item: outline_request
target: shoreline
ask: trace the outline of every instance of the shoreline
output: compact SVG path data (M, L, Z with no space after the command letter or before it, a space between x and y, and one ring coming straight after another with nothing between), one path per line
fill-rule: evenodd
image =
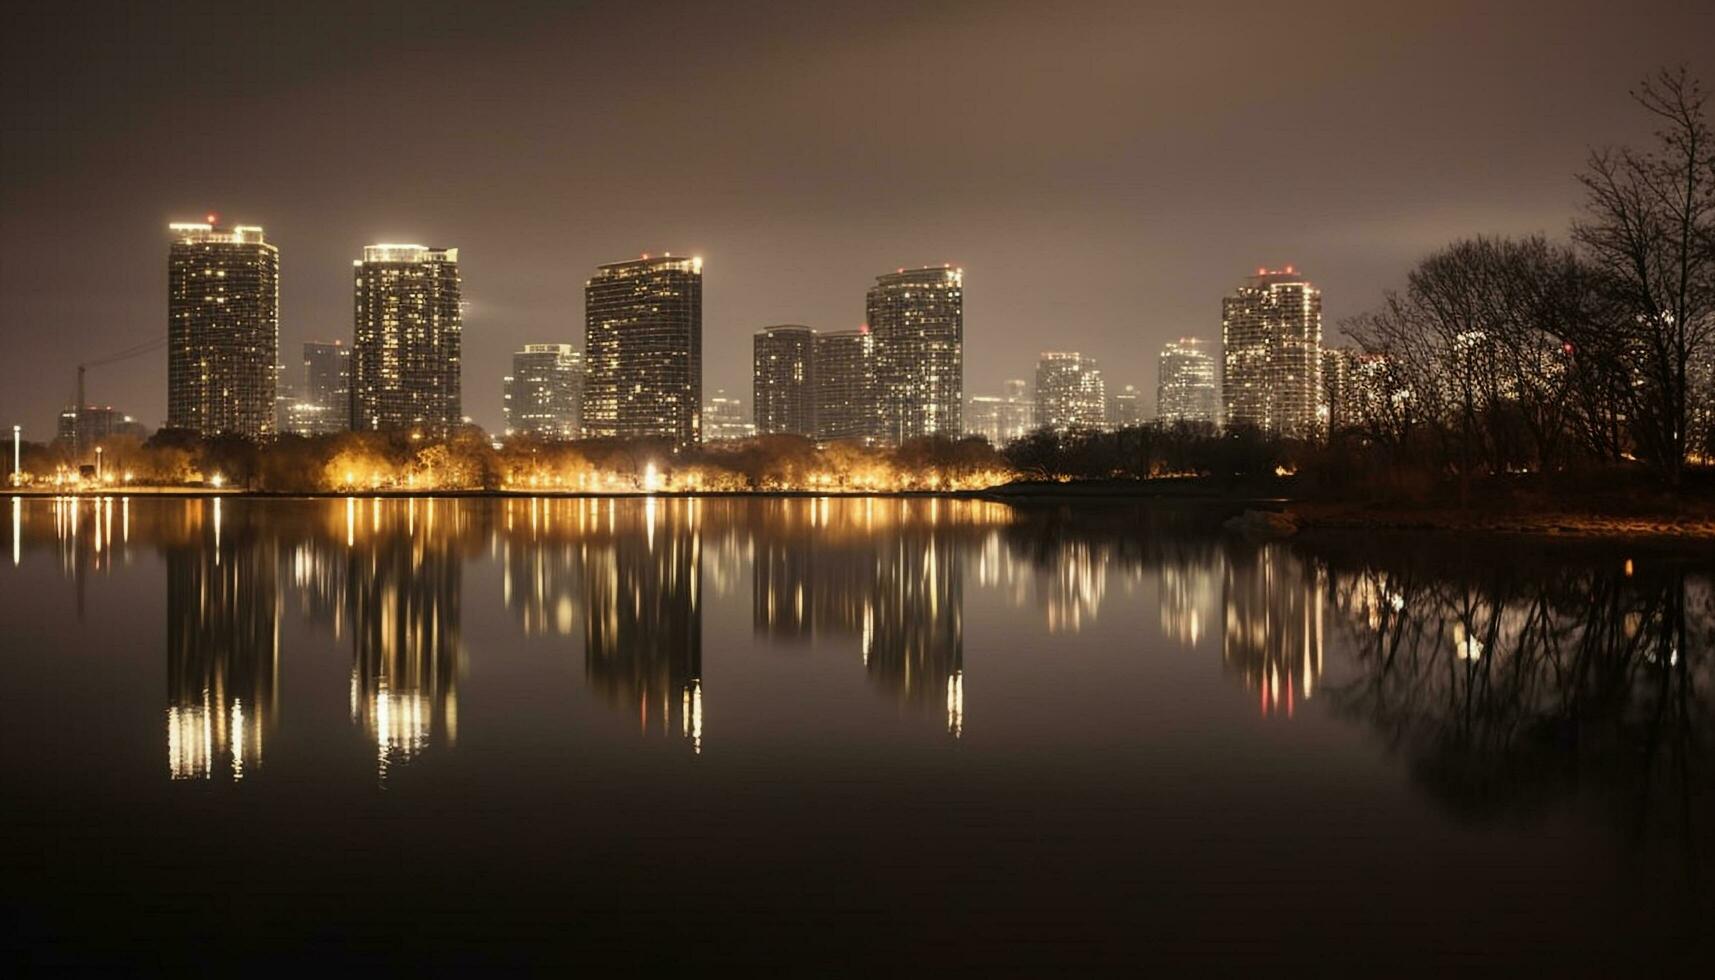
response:
M1143 483L1104 481L1056 483L1036 480L970 490L754 490L594 491L557 488L432 490L379 489L364 491L274 491L202 487L111 487L87 490L8 488L7 495L16 498L80 498L127 497L173 499L235 498L268 500L369 498L390 499L612 499L863 498L976 500L1020 506L1043 505L1143 503L1220 506L1287 513L1301 532L1389 531L1534 538L1680 542L1715 541L1715 506L1673 513L1561 508L1537 511L1449 507L1444 505L1390 506L1320 500L1291 494L1289 485L1220 487L1198 478L1171 478Z

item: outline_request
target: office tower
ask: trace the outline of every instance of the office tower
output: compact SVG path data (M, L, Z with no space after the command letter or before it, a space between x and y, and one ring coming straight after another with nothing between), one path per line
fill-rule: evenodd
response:
M815 357L815 331L800 325L782 325L765 328L755 333L753 341L753 409L757 434L791 434L814 437L816 433L815 419L817 376Z
M645 257L641 259L604 265L586 283L586 328L583 427L589 437L666 438L678 445L694 445L702 440L702 260L697 258Z
M1115 429L1134 428L1143 425L1143 413L1141 401L1141 393L1135 385L1126 385L1111 394L1108 409L1108 425Z
M963 303L962 270L946 267L903 270L880 276L867 293L868 323L875 336L878 398L881 412L879 438L894 446L912 438L933 435L956 437L962 434L963 381L962 376Z
M1385 355L1348 347L1325 349L1322 354L1322 402L1317 412L1328 434L1365 427L1381 419L1390 396L1387 359Z
M303 344L304 389L297 405L309 407L306 434L325 434L346 431L351 427L351 360L352 348L336 341L308 341Z
M1095 361L1076 352L1043 352L1039 360L1036 375L1034 421L1036 428L1049 428L1059 431L1074 429L1101 429L1106 425L1106 399L1105 386Z
M746 439L756 435L756 427L747 414L740 399L726 397L725 389L718 389L704 407L703 424L705 440L709 442Z
M356 309L352 368L353 430L407 430L429 436L443 436L462 423L461 382L461 284L457 249L441 249L409 244L366 245L363 258L355 263Z
M874 336L867 325L853 330L818 333L814 341L814 359L816 366L815 404L816 438L821 441L846 440L871 441L879 429L879 414L876 399L876 361Z
M168 302L168 427L192 430L205 437L227 432L255 439L274 433L276 368L278 348L278 294L279 260L277 247L266 242L262 227L241 225L226 229L216 228L213 215L207 223L170 223Z
M1263 431L1297 437L1312 436L1317 430L1316 408L1320 398L1321 292L1289 266L1283 271L1260 270L1223 301L1223 395L1225 422L1230 427L1253 427Z
M1163 346L1159 357L1157 419L1164 424L1184 422L1213 424L1218 421L1219 401L1214 358L1205 350L1204 342L1195 338L1181 338Z
M505 378L504 405L507 435L528 435L548 439L565 440L581 438L582 429L580 416L583 384L583 357L569 344L530 344L513 354L513 373Z

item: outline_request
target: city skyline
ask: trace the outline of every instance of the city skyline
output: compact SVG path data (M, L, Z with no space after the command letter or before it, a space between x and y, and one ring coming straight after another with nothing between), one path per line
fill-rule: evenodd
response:
M275 12L266 25L169 8L103 19L43 5L17 13L7 34L1 160L8 218L0 234L0 308L10 355L0 366L0 417L45 435L67 401L76 363L156 338L166 294L157 251L164 223L209 211L264 227L282 251L281 350L334 333L350 320L349 259L368 241L457 243L468 280L467 413L491 432L502 428L499 378L524 342L577 339L576 270L658 247L702 255L709 264L706 386L742 392L749 384L748 336L760 324L797 321L821 330L854 329L865 320L859 288L873 270L950 262L971 275L965 392L994 392L1048 344L1086 351L1152 393L1155 351L1178 335L1216 336L1219 297L1237 270L1290 263L1314 271L1328 299L1329 343L1340 320L1372 306L1420 255L1463 233L1563 235L1580 195L1573 176L1592 145L1636 143L1650 134L1625 94L1655 64L1702 61L1715 10L1685 2L1644 18L1586 1L1561 5L1549 21L1522 10L1440 8L1385 12L1357 4L1251 10L1255 30L1236 40L1224 16L1113 5L1047 23L1025 6L754 8L739 16L686 6L682 31L662 39L646 12L517 7L472 26L451 10L405 16L313 4ZM145 359L89 372L88 397L156 427L167 417L162 372ZM421 70L445 79L447 99L359 115L351 95ZM1283 87L1270 75L1261 37L1298 48L1315 68ZM843 107L903 104L918 91L944 91L956 114L845 113ZM649 50L696 82L634 84L628 68ZM1259 125L1278 139L1264 180L1249 153ZM73 250L42 247L71 228L90 230ZM1295 129L1273 123L1281 101L1295 105ZM545 97L563 103L551 121L532 108ZM208 59L211 51L265 51L257 58ZM214 140L221 152L187 152L193 141ZM1386 19L1380 42L1362 30Z

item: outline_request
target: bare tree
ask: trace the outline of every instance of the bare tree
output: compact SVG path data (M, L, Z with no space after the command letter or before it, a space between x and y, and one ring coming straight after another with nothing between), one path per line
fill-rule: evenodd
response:
M1641 456L1671 485L1679 485L1686 457L1693 365L1715 333L1715 143L1705 111L1707 97L1698 80L1683 68L1662 71L1645 81L1632 97L1659 125L1654 145L1641 151L1625 148L1594 151L1580 180L1586 191L1586 220L1575 223L1574 237L1598 271L1618 313L1617 323L1594 325L1584 340L1599 342L1594 330L1617 327L1621 352L1632 360L1633 383L1625 386L1629 426Z

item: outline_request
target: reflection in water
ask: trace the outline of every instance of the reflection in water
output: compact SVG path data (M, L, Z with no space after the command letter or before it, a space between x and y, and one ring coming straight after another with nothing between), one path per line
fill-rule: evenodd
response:
M1715 669L1715 593L1708 579L1667 563L1639 568L1631 559L1545 565L1529 569L1467 564L1457 576L1424 561L1379 565L1344 555L1332 557L1332 602L1349 626L1356 671L1332 696L1343 713L1371 724L1409 759L1414 776L1434 797L1467 814L1492 815L1538 810L1563 797L1593 800L1625 825L1693 841L1708 829L1693 815L1707 811L1715 781Z
M701 567L700 500L648 498L643 505L619 508L609 499L605 522L588 538L584 574L585 670L591 689L612 706L636 710L640 730L649 732L654 724L663 733L676 731L700 751L702 744L702 620L699 590Z
M264 742L278 712L279 636L280 605L274 540L249 519L227 528L218 500L192 502L176 514L179 519L161 529L167 584L167 751L172 778L210 778L224 772L237 781L262 763Z
M704 726L704 603L747 609L753 635L776 648L835 651L880 690L956 737L965 736L966 606L974 595L1024 611L1037 628L1064 635L1141 606L1159 618L1161 639L1202 655L1270 718L1302 716L1312 698L1398 747L1429 792L1467 811L1507 811L1593 794L1639 822L1677 811L1682 833L1709 806L1715 604L1705 567L1583 553L1528 569L1427 552L1423 539L1397 547L1247 543L1218 534L1219 513L1156 507L1032 508L932 499L595 499L243 501L14 500L10 544L17 563L36 550L78 585L127 561L138 544L159 551L166 565L167 760L174 778L254 775L279 721L280 617L287 608L351 644L350 717L376 753L380 771L458 737L458 690L466 658L460 616L469 566L489 554L500 599L525 636L549 638L583 660L584 686L651 736L666 734L700 752ZM1055 670L1092 669L1068 657ZM1157 655L1145 644L1125 656Z
M385 779L390 767L413 757L427 748L438 730L449 747L458 740L457 683L464 659L459 618L464 547L473 540L462 533L465 510L454 505L450 528L437 528L436 500L425 500L420 523L417 501L371 500L368 528L355 521L348 526L347 607L353 638L353 666L350 684L351 718L375 741L379 774ZM355 518L355 503L347 511Z
M813 500L764 501L750 527L758 540L754 547L752 617L756 632L778 642L850 640L872 680L907 704L945 711L948 731L957 738L964 732L963 656L963 590L967 554L992 537L995 528L1010 518L1010 509L987 503L937 500L821 498Z
M1285 544L1273 543L1256 546L1238 542L1228 550L1223 585L1222 663L1241 678L1247 689L1257 690L1262 715L1282 714L1291 719L1299 703L1310 698L1323 666L1322 575L1318 567L1293 555Z

